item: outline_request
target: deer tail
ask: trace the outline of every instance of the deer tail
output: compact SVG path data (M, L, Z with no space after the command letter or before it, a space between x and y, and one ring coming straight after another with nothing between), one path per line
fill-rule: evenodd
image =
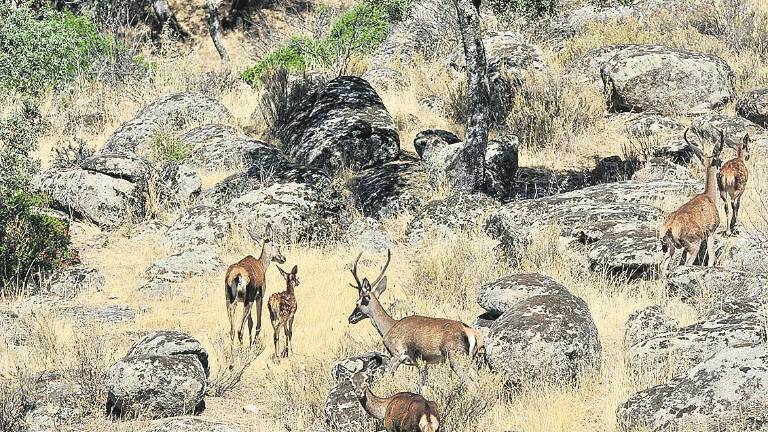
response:
M237 274L230 282L228 286L228 293L230 302L234 302L237 298L238 288L242 281L242 274Z

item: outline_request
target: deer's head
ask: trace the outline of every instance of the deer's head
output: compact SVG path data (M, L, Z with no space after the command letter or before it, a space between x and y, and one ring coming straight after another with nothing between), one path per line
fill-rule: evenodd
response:
M718 130L720 139L718 143L716 143L711 154L705 154L703 150L698 146L690 142L687 137L688 129L686 129L683 138L687 145L691 150L703 164L707 168L711 167L718 168L720 167L722 162L720 158L720 154L725 141L723 130Z
M266 228L264 237L262 243L262 257L268 259L266 260L280 264L285 264L286 259L282 253L280 245L272 241L273 231L271 225L268 224ZM258 238L253 234L250 235L254 240L258 241Z
M362 254L362 252L358 255L351 271L355 280L355 284L349 284L358 291L359 296L355 308L348 319L350 324L355 324L370 316L371 310L370 305L373 300L377 301L379 296L387 289L387 279L385 273L391 259L391 251L388 250L387 260L378 277L371 284L366 277L361 282L357 272L357 265Z
M286 272L278 266L277 267L279 271L285 280L287 285L287 288L291 289L296 287L300 285L299 278L298 280L297 274L298 268L297 270L297 265L294 265L291 272Z
M365 398L365 392L369 385L366 374L362 372L357 372L352 375L350 380L354 389L355 393L358 398Z

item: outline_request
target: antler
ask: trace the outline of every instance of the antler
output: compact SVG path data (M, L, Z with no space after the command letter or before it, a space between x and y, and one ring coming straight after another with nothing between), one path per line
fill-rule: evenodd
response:
M704 160L704 154L702 150L697 146L693 144L688 140L687 135L689 128L685 128L687 129L684 132L684 137L683 135L684 140L688 146L699 159L702 163Z
M720 136L720 140L718 144L717 143L713 149L713 153L712 154L714 158L718 157L723 147L724 143L724 133L722 129L718 130Z
M377 285L381 280L384 275L387 268L390 262L391 258L391 251L392 250L388 249L387 261L386 262L382 269L380 274L379 275L371 285L373 287L377 286Z
M363 252L361 251L356 258L354 262L353 267L351 270L351 272L357 284L356 286L351 284L349 285L358 290L362 290L362 284L357 274L357 265L360 258Z

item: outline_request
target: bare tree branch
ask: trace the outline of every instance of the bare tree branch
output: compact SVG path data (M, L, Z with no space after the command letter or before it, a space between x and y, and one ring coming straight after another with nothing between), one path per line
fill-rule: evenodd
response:
M220 0L206 0L206 5L208 9L209 17L208 22L210 35L215 46L224 64L228 64L230 60L227 50L222 41L221 28L219 16L219 5Z

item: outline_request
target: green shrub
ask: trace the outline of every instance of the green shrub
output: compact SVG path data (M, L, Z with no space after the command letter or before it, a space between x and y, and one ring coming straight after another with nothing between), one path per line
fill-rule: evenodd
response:
M6 3L0 6L0 89L20 91L35 94L60 86L81 74L93 74L92 66L98 61L108 58L114 58L120 48L117 42L112 38L100 35L91 19L83 16L77 16L69 12L58 12L46 7L37 12L25 6L14 9Z
M530 19L556 14L558 9L558 0L489 0L488 3L495 14L503 18L509 17L514 14L518 14Z
M0 174L0 295L15 294L19 292L36 272L54 269L70 257L69 241L66 223L41 211L48 204L46 198L31 192L31 180L39 165L30 157L30 153L36 149L38 139L46 129L46 124L42 119L39 111L32 102L24 102L20 110L12 113L8 118L0 119L0 166L3 170Z
M150 147L153 160L158 162L173 161L177 162L186 159L190 154L192 147L186 144L177 136L170 132L160 132L153 136L150 142Z
M339 17L324 36L318 38L306 37L292 37L287 44L268 53L252 67L244 71L240 76L251 85L260 84L262 75L268 71L283 69L293 72L299 72L309 68L334 71L340 74L346 72L346 67L352 58L357 55L370 53L380 46L389 31L391 19L402 15L405 5L410 3L410 0L387 0L384 4L362 3L350 9Z

